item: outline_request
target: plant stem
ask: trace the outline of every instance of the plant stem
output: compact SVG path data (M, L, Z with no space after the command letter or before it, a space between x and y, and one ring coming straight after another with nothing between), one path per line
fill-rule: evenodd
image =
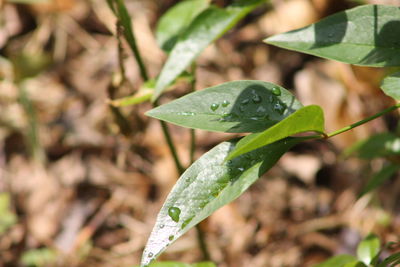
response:
M194 161L194 157L196 146L196 136L195 129L190 129L190 150L189 154L190 162L191 165ZM190 92L194 92L197 80L196 79L196 63L193 63L191 68L192 78L190 85Z
M375 114L374 115L362 120L350 125L338 130L333 132L326 135L326 138L329 138L337 135L350 130L368 122L375 119L400 107L400 103L397 103L397 104L381 111Z

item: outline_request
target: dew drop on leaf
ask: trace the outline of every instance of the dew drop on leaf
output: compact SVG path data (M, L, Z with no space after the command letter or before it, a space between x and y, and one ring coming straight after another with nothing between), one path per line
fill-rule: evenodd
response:
M227 100L224 100L222 103L222 107L226 107L231 103Z
M155 255L151 252L149 253L148 254L149 259L150 258L154 256Z
M280 96L281 95L281 91L279 87L273 87L272 89L272 93L277 96Z
M249 99L245 99L240 102L242 103L240 104L245 105L249 103Z
M168 238L170 242L171 241L174 239L174 235L170 235Z
M212 111L216 111L218 109L219 105L220 104L214 103L212 104L211 104L210 108Z
M170 207L168 210L168 214L173 221L178 222L180 218L180 216L181 210L179 208L175 207Z
M262 99L258 94L254 94L252 98L253 103L257 104L260 103L261 103Z
M160 229L164 228L164 224L161 224L159 227Z
M274 110L281 114L283 114L283 112L284 112L286 108L283 104L279 103L276 103L273 107Z

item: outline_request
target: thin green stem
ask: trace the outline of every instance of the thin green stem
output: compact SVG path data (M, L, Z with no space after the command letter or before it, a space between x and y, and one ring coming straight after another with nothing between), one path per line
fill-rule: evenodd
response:
M201 228L199 223L197 226L196 224L197 237L199 244L201 250L203 255L203 260L208 261L212 260L211 259L208 249L208 248L205 241L204 235L204 231Z
M362 120L350 125L338 130L333 132L326 135L326 138L329 138L337 135L350 130L368 122L377 118L383 115L399 108L400 107L400 103L397 103L397 104L381 111L375 114L374 115Z

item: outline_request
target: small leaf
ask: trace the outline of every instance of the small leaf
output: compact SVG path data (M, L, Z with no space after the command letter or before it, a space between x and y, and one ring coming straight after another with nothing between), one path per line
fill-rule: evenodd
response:
M324 133L324 117L322 109L318 106L314 105L310 105L302 108L293 113L289 116L273 126L262 132L249 135L241 139L236 146L235 150L228 156L228 160L238 156L253 150L298 133L313 131L319 133Z
M115 107L121 107L139 104L149 100L153 94L154 90L155 81L153 80L147 80L143 85L134 95L112 100L110 102L111 105Z
M149 267L216 267L216 265L214 263L210 262L202 262L190 264L178 262L166 261L164 262L155 262L150 264Z
M379 157L387 157L400 155L400 138L394 134L389 132L378 134L359 142L354 145L345 151L345 155L356 154L363 159L371 159Z
M238 133L243 132L255 132L262 131L275 124L302 107L301 103L296 100L292 94L285 89L272 83L257 81L234 81L205 89L187 95L169 103L148 111L146 115L185 127L212 131ZM279 89L279 95L276 94Z
M341 255L335 256L319 264L312 266L315 267L343 267L345 264L355 262L353 261L357 261L357 260L354 256L345 254Z
M242 0L224 9L211 6L198 15L184 32L180 36L161 72L157 81L155 95L151 98L154 102L166 88L170 84L182 73L207 46L222 35L236 24L243 17L264 1L265 0Z
M396 100L400 100L400 72L396 72L396 73L390 75L384 78L383 83L382 81L381 87L385 94L395 99Z
M179 34L188 27L188 26L196 16L209 6L209 0L187 0L178 3L169 9L160 19L157 25L156 32L156 38L159 45L164 51L168 52L172 49L176 42Z
M359 259L367 265L369 265L374 259L374 258L378 256L380 249L380 242L379 238L375 235L373 234L369 234L365 239L360 242L357 248L357 255Z
M267 43L281 47L321 57L335 60L357 65L378 67L387 66L400 66L400 8L395 6L373 5L365 5L337 13L307 27L274 36L265 40Z
M390 164L384 167L369 180L367 184L363 189L360 195L361 196L362 196L368 193L381 185L387 180L390 178L400 169L400 165L392 164Z
M399 265L400 263L400 253L395 253L386 258L380 263L376 266L379 267L394 267Z
M219 208L237 198L252 184L263 174L275 164L282 155L293 146L302 140L301 138L289 138L259 149L231 161L225 162L225 158L235 145L235 141L223 142L205 154L188 168L179 179L168 196L158 215L156 223L146 245L142 258L141 266L146 266L179 237ZM172 218L168 212L171 207L179 209L179 219Z

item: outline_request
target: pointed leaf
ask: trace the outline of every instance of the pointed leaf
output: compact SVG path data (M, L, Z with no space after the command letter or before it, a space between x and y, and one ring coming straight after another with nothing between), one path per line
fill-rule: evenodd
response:
M234 81L205 89L187 95L169 103L156 108L147 112L146 115L182 126L186 127L211 131L238 133L243 132L255 132L264 130L278 122L303 106L296 100L293 95L283 88L274 84L260 81Z
M373 5L365 5L337 13L321 20L321 21L304 28L273 36L265 40L266 42L280 47L297 51L321 57L335 60L357 65L381 67L384 66L400 66L400 8L395 6Z
M395 253L386 258L380 263L376 266L379 267L389 267L387 266L393 267L398 266L400 263L400 253Z
M381 87L386 95L387 95L395 99L396 100L400 100L400 72L397 72L384 78Z
M365 186L360 195L361 196L368 193L381 185L387 180L393 176L400 168L400 165L393 164L389 164L381 169L381 170L372 177L366 186Z
M263 174L275 164L282 155L294 145L302 140L301 138L289 138L259 149L250 153L245 156L226 162L225 158L235 145L235 141L224 142L215 147L205 154L188 168L179 179L167 198L159 213L156 223L146 245L142 258L141 266L146 266L179 237L219 208L237 198L252 184Z
M357 261L357 260L354 256L345 254L341 255L335 256L319 264L312 266L315 267L343 267L345 264L355 262L353 261Z
M179 74L183 72L208 45L221 36L238 22L242 18L265 0L243 0L224 9L213 6L209 7L196 17L186 30L180 36L161 72L157 81L155 94L152 99L154 101L159 97L162 92L166 89L168 85L174 81Z
M375 235L373 234L369 234L365 239L360 242L357 248L357 255L359 259L367 265L368 265L372 262L374 258L378 256L380 249L380 242L379 238Z
M196 16L209 6L209 0L187 0L178 3L169 9L160 19L157 25L156 32L156 38L159 45L164 51L168 52L172 49L176 42L179 34L188 27L188 26Z
M283 120L273 126L262 132L249 135L241 139L238 143L235 149L228 157L228 160L238 156L253 150L298 133L313 131L319 133L324 133L324 117L322 109L318 106L314 105L310 105L302 108L293 113Z

